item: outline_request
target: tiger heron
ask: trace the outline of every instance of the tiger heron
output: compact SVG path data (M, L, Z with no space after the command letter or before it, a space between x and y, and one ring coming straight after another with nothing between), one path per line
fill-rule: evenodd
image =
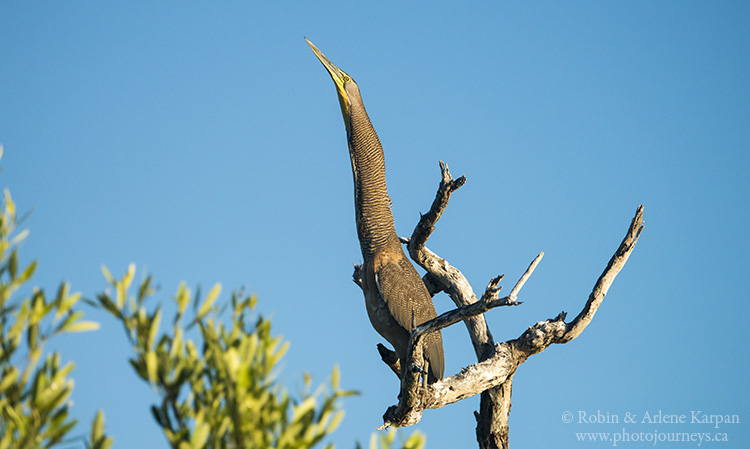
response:
M337 67L314 45L306 39L307 43L331 76L335 84L345 125L354 181L355 211L357 230L363 258L361 282L369 318L376 331L392 344L404 367L410 334L414 327L436 317L436 311L430 295L418 273L405 255L395 228L386 186L384 153L381 144L366 112L357 83L346 73ZM425 339L424 354L429 366L428 383L443 378L444 358L441 333L437 331L429 334Z

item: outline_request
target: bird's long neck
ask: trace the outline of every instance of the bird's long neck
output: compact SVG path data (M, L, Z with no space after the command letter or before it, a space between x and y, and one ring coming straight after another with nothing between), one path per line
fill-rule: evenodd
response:
M386 186L384 153L381 144L367 114L361 99L357 98L351 105L351 120L348 129L348 140L354 180L355 198L355 209L358 235L364 260L368 261L377 250L387 247L401 247L396 233Z

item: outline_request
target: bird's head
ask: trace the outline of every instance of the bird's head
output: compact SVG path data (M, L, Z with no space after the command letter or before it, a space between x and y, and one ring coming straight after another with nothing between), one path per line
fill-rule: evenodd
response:
M336 66L311 42L306 37L305 39L314 53L324 66L330 75L334 82L336 87L340 103L342 114L347 128L349 127L352 101L359 98L359 91L358 87L352 78L345 72Z

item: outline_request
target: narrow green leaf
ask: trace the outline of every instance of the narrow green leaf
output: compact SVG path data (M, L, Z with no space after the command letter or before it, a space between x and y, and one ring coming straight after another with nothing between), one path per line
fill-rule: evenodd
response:
M45 314L45 300L43 294L39 294L34 296L33 301L32 312L29 318L29 323L33 324L37 324L41 321Z
M197 315L197 318L203 317L209 310L217 298L221 290L221 284L217 283L209 292Z
M35 271L37 265L37 261L32 261L23 271L19 277L18 280L20 283L24 283L30 279Z
M15 279L16 277L18 264L17 251L13 250L10 255L10 256L8 260L8 266L10 274L11 279Z
M72 429L77 424L77 420L71 420L56 429L55 430L53 435L49 436L49 443L56 446L60 443L63 439Z
M106 437L98 443L96 447L93 449L109 449L111 446L113 442L113 438L111 437Z
M15 204L12 199L9 189L4 189L5 209L5 213L9 218L12 223L15 216Z
M18 369L14 366L10 366L4 374L0 382L0 394L4 393L9 387L15 383L18 377Z
M148 380L148 376L147 371L145 368L145 362L140 359L129 359L129 362L137 374L144 380Z
M135 264L131 263L128 268L127 272L124 277L120 280L114 283L116 290L116 298L115 300L118 308L122 309L126 301L127 291L131 284L133 280L135 273Z
M134 263L130 263L128 267L127 272L125 276L121 281L124 286L125 289L128 289L132 283L135 273L136 269L136 265Z
M186 307L190 301L190 291L186 287L185 282L181 282L178 288L177 294L175 298L178 306L178 317L184 313Z
M150 285L152 278L149 274L139 287L138 296L138 305L140 306L145 298L153 294L153 290Z
M69 313L65 318L57 327L55 333L67 332L69 327L75 324L79 319L83 317L84 313L79 311L80 312Z
M56 315L56 318L58 314L61 316L69 311L81 298L81 294L77 292L73 294L66 297L62 302Z
M273 364L277 364L279 360L281 360L288 350L290 346L290 342L289 341L285 341L281 346L278 351L274 354L273 359Z
M80 332L93 331L97 330L101 327L98 322L90 321L80 321L82 322L77 322L66 327L65 332Z
M107 267L105 265L101 265L101 270L107 281L111 284L115 284L115 281Z
M309 411L314 410L316 406L316 402L314 397L311 396L304 399L302 403L295 407L294 406L293 419L295 422L303 418Z
M152 416L161 427L165 428L169 427L168 423L165 417L162 415L161 410L154 405L152 405L151 408Z
M192 436L190 440L190 446L194 449L198 449L203 448L205 444L210 432L210 427L208 423L204 422L204 415L202 409L197 415L195 419L195 428Z
M155 385L157 381L157 371L158 365L156 352L152 350L148 350L146 354L145 359L146 366L148 378L151 383Z
M172 359L182 354L182 350L183 346L182 342L183 334L183 330L175 325L175 333L174 337L172 341L169 355Z
M24 230L20 232L12 238L10 242L10 246L12 246L16 245L26 239L26 238L29 234L29 230L28 229L24 229Z
M70 362L63 367L55 372L50 384L50 385L54 387L63 383L64 383L66 377L71 373L74 368L74 363ZM52 364L55 370L59 364L59 354L56 353L52 358L48 358L48 362L52 359Z
M224 361L224 365L230 378L236 382L238 369L240 367L240 363L238 351L234 348L230 348L225 352L223 353L222 357Z
M97 442L103 437L104 433L104 417L103 413L100 409L96 415L95 419L92 423L91 436L91 442L95 444Z
M66 382L60 383L54 382L44 383L46 384L38 394L35 403L38 408L46 411L50 411L62 405L67 399L71 392L73 385L73 380L69 380Z
M338 391L339 389L340 371L338 365L334 365L333 367L333 371L331 377L331 384L334 391Z
M55 300L53 302L54 306L58 308L54 318L56 320L65 314L82 298L80 293L69 294L69 285L65 282L63 282L58 290Z
M425 436L420 432L415 432L404 442L403 447L405 449L421 449L424 447L426 440Z
M148 338L147 345L148 349L152 348L154 342L159 329L161 318L161 309L157 309L151 321Z
M7 335L7 339L14 342L16 345L20 344L20 341L29 316L31 314L30 309L30 300L25 300L22 304L19 310L16 315L16 322L12 325L8 331Z
M33 350L37 347L37 341L39 334L39 324L29 324L27 328L27 344L29 348Z
M372 449L378 449L378 445L377 440L378 442L378 436L376 433L372 433L370 439L370 443L369 448Z
M327 433L331 433L335 431L338 427L343 419L345 414L343 410L339 410L334 416L329 426L328 425Z
M102 307L116 317L122 320L123 318L122 312L119 310L111 298L108 294L98 294L97 298Z
M65 297L66 298L68 294L68 290L69 286L66 282L62 282L64 283L61 283L58 289L57 293L53 302L54 305L59 308L62 304Z

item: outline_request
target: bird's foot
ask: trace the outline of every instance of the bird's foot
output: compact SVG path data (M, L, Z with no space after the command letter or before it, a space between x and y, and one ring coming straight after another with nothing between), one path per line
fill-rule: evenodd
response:
M353 281L362 289L364 290L363 281L363 265L359 265L355 264L354 267L353 277Z

